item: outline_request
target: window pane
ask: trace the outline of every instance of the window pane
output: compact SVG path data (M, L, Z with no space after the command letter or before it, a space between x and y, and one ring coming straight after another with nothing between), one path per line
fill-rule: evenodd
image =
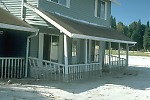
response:
M59 4L65 5L66 7L66 0L59 0Z
M101 0L98 0L97 5L97 17L100 17L100 14L101 10L100 12L101 6Z
M57 3L58 3L58 0L50 0Z
M102 1L101 4L101 10L100 17L105 19L105 2Z

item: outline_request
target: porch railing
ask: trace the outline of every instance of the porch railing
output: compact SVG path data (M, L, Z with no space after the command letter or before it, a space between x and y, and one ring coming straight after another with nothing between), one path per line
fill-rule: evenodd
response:
M121 57L119 62L119 57L111 55L110 56L110 61L109 59L109 55L107 54L105 54L105 57L104 62L105 66L109 66L110 65L112 67L118 67L120 70L121 67L125 67L126 65L126 59L122 58ZM109 65L109 63L110 63L110 64Z
M37 58L29 57L30 72L30 76L33 78L42 79L57 80L62 80L64 75L64 69L65 71L64 66L65 65L57 63L44 60L41 60Z
M69 65L69 77L68 75L69 79L70 80L77 80L86 78L96 76L101 76L102 74L102 68L100 63L92 63L90 64L81 64L73 65Z
M30 76L33 78L43 79L56 80L63 80L61 81L65 80L66 76L65 75L65 68L64 64L61 64L57 63L44 60L41 60L37 58L29 57L30 71ZM68 81L77 80L85 78L88 78L94 76L100 76L102 73L102 68L100 63L92 63L90 64L82 64L72 65L68 65Z
M8 57L0 57L0 78L2 79L6 78L4 79L15 78L20 78L24 77L25 73L24 58L20 58Z

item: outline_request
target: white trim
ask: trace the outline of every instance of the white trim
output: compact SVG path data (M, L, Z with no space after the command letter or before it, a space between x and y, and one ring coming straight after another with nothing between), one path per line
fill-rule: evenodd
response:
M120 6L121 5L118 1L114 0L108 0L114 3L115 4Z
M108 7L108 2L107 2L103 0L100 1L105 3L105 13L104 18L101 17L101 8L99 8L100 10L99 14L100 12L100 16L97 16L97 14L98 10L97 12L98 7L97 9L98 5L98 0L95 0L95 12L94 10L95 15L94 13L95 17L100 18L104 20L107 20ZM101 7L101 6L100 5L100 7Z
M72 34L71 38L75 38L86 39L94 40L103 41L112 42L123 43L136 44L136 42L128 41L118 40L105 38L100 37L90 36L78 34Z
M41 11L27 3L24 3L24 6L27 7L31 10L32 10L40 16L51 24L55 26L57 28L62 32L69 36L70 38L71 36L71 32L70 32L62 26L60 25L56 22L43 13Z
M64 5L60 3L60 0L57 1L59 2L55 2L51 0L47 0L45 1L51 2L55 4L57 4L65 7L70 8L70 0L66 0L66 4Z
M4 28L9 29L17 30L29 32L35 32L39 29L25 27L13 25L8 24L0 23L0 28Z

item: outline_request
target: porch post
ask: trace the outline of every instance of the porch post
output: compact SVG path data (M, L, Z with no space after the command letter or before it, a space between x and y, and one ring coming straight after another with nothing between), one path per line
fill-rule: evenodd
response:
M120 54L120 50L121 46L120 48L120 42L118 45L118 61L119 71L121 66Z
M110 73L111 71L111 42L109 42L109 63Z
M26 56L25 69L25 78L29 77L28 76L28 63L29 51L29 42L30 42L29 38L27 38L27 42L26 51Z
M99 58L100 68L100 72L101 70L100 74L102 77L102 68L104 64L103 65L104 58L102 58L106 56L102 56L106 54L103 54L104 47L102 46L104 46L103 43L103 41L100 41L99 44Z
M128 44L126 44L126 61L125 66L128 67L128 59L129 59L128 55L129 49Z
M89 49L88 47L89 51L89 56L88 59L90 63L91 61L91 40L89 40Z
M85 62L86 68L85 66L85 71L87 71L87 56L88 58L87 53L87 39L85 39Z
M40 33L42 34L39 34L39 48L38 57L39 59L43 59L43 50L44 38L44 34Z
M65 75L64 79L65 77L64 81L68 82L68 52L67 48L68 50L67 45L67 37L64 33L64 54L65 68Z

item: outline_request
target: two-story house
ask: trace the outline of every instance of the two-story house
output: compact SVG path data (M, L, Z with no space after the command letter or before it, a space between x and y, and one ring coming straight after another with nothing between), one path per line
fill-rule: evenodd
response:
M26 69L26 75L35 78L48 79L65 80L67 81L86 78L92 76L101 76L103 69L107 69L110 71L114 68L118 68L118 71L127 67L128 65L128 55L129 45L136 44L128 38L122 34L115 30L110 28L111 4L112 2L117 3L115 0L1 0L1 7L2 7L8 10L13 14L20 18L39 30L38 34L30 39L30 41L27 41L28 46L26 51L26 64L24 69ZM118 43L118 56L112 56L111 51L111 43ZM120 49L122 44L126 44L126 59L120 58ZM106 44L108 44L108 54L105 53L106 48Z

